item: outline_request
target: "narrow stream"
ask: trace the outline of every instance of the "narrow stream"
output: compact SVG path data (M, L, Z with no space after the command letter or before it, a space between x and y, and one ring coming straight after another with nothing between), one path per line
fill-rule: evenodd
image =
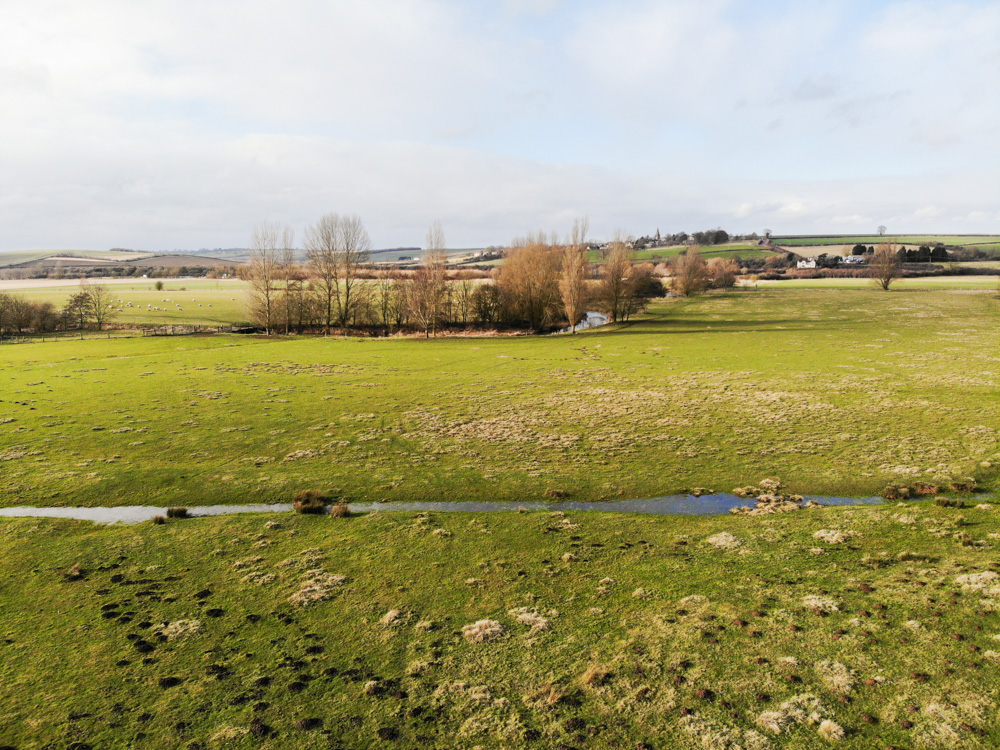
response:
M596 511L661 515L687 515L706 516L726 514L733 508L754 504L752 500L729 494L715 494L698 497L690 495L677 495L646 499L584 502L578 501L544 502L436 502L351 503L348 508L354 513L435 511L440 512ZM42 517L75 519L107 524L118 523L132 524L150 520L156 516L166 516L166 508L151 506L74 507L22 507L0 508L0 517ZM292 511L292 504L258 504L254 505L217 505L188 507L189 517L215 516L248 513L286 513ZM877 497L859 498L806 496L806 501L813 500L823 505L864 505L881 503L882 499Z

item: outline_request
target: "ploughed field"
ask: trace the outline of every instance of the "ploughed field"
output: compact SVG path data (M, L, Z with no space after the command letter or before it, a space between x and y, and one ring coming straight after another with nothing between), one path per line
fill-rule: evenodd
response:
M1000 576L996 571L997 507L944 508L925 502L894 506L822 509L758 517L674 518L602 514L373 514L361 517L282 516L211 518L105 527L70 521L0 520L0 744L22 748L365 748L745 748L990 748L999 742L997 671L1000 667Z
M656 301L642 320L573 336L416 339L215 336L45 342L0 346L0 502L6 505L185 505L287 501L299 490L312 489L349 500L527 500L561 495L576 500L651 497L697 488L725 491L777 474L794 493L849 496L875 495L891 482L949 487L954 481L991 486L1000 447L1000 300L991 292L779 289Z

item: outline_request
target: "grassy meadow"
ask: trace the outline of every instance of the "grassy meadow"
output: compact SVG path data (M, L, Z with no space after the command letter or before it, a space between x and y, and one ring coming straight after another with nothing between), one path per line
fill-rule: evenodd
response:
M1000 454L1000 301L993 291L934 289L920 280L886 293L870 289L766 288L659 301L639 321L573 336L409 339L227 336L54 341L3 346L0 350L0 501L5 505L170 505L287 501L296 490L315 489L353 501L404 500L526 500L564 493L576 500L652 497L701 487L723 492L777 474L797 493L860 496L878 494L889 482L948 484L971 476L990 486Z
M819 245L828 244L832 245L855 244L859 243L868 245L877 244L881 242L893 242L911 245L942 243L949 245L983 245L1000 241L1000 235L917 235L859 235L855 236L839 235L832 235L828 237L812 236L774 236L773 240L776 244L784 246L811 245Z
M246 310L246 283L238 280L226 279L139 279L106 284L116 306L121 308L110 322L123 325L190 325L209 326L228 325L246 321L248 317ZM62 283L50 286L39 286L34 283L19 289L14 282L7 284L3 290L37 302L50 302L58 309L63 308L73 294L79 292L79 286ZM158 280L164 284L164 290L154 288ZM102 282L92 279L93 284Z
M494 748L664 748L768 750L772 748L991 748L1000 742L996 672L1000 656L996 541L1000 534L996 507L952 509L923 504L811 510L765 517L680 518L601 514L372 514L362 517L248 516L99 527L77 521L0 520L0 609L0 745L22 748Z

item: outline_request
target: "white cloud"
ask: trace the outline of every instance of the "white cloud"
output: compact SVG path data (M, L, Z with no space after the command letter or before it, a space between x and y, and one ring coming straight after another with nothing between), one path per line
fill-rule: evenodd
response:
M0 146L0 249L53 246L176 248L243 244L253 224L266 217L300 226L331 210L361 213L379 245L419 244L430 221L443 219L451 242L468 245L502 242L531 228L567 229L573 216L589 213L595 232L700 229L732 221L731 230L870 231L872 223L892 223L907 231L996 230L996 180L1000 170L1000 101L993 94L1000 72L1000 7L990 4L898 2L854 11L840 4L757 5L745 0L630 0L576 4L514 0L492 6L437 0L234 2L96 0L85 5L50 0L6 6L0 32L0 108L5 116Z

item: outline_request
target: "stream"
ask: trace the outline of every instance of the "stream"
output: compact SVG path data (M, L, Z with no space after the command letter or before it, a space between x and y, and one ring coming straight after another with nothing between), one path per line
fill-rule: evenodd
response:
M754 500L721 493L697 497L690 495L677 495L645 499L583 502L579 501L525 502L437 502L350 503L349 508L352 513L433 511L442 512L594 511L662 515L685 515L706 516L727 514L732 508L753 504ZM0 517L68 518L106 524L119 523L132 524L150 520L156 516L166 516L166 508L154 506L64 507L22 507L0 508ZM248 513L287 513L292 511L292 504L273 504L188 506L188 516L193 518ZM822 505L836 506L877 504L883 501L878 497L860 498L805 496L805 501L813 500Z

